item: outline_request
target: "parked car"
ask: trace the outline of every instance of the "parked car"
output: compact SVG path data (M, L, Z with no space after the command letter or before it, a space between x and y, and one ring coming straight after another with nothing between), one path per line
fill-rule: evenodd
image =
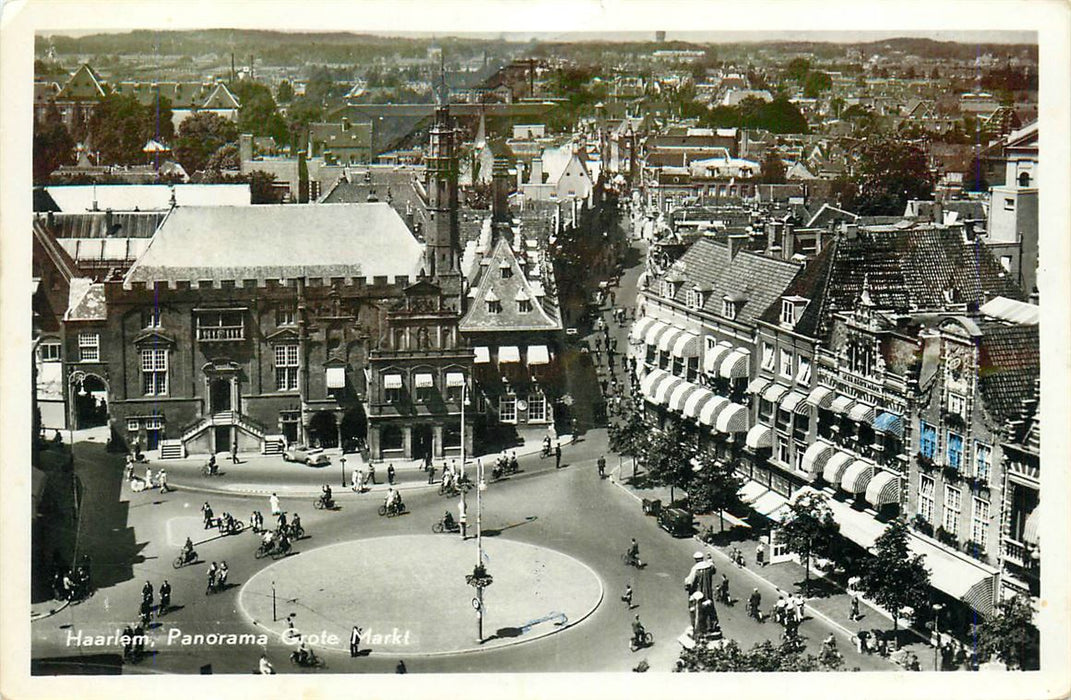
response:
M323 466L331 463L330 457L325 453L323 449L316 448L316 449L303 446L292 446L283 451L283 460L289 462L296 462L305 464L311 466Z
M685 510L678 508L665 508L660 511L657 517L660 526L674 537L681 537L690 536L693 531L693 517L691 513Z

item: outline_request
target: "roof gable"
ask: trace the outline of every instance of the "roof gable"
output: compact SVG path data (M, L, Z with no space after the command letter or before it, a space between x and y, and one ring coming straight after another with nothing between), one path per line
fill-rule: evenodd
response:
M470 305L460 324L462 332L484 331L561 330L561 322L550 316L544 308L534 287L530 284L515 254L505 238L498 238L485 265L482 260L476 272L478 277L469 296ZM488 311L488 301L501 301L501 311L493 314ZM531 311L519 312L520 299L525 297L531 301ZM510 271L506 278L502 273L505 268Z
M106 93L102 84L95 72L86 64L82 64L70 77L60 90L57 98L65 100L95 100L104 97Z

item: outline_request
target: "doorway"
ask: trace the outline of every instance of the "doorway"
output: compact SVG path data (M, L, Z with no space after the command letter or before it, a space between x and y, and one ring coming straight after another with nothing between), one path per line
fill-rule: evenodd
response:
M108 421L108 409L107 404L108 388L104 380L95 375L86 375L73 385L73 392L74 422L76 429L83 429L106 425Z
M231 410L231 382L226 379L213 379L210 384L210 413L214 414Z
M309 422L308 429L310 447L319 448L334 448L338 446L338 424L335 415L329 411L319 411L313 415Z
M412 437L411 458L425 460L427 457L432 455L432 429L430 425L417 425L412 428Z
M215 452L227 452L231 447L231 430L230 426L217 426L213 429L215 433L214 438Z

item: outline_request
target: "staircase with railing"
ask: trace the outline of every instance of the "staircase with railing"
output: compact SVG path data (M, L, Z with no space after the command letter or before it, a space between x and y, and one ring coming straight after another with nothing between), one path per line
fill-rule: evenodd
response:
M267 434L267 428L243 414L228 410L219 412L202 418L184 427L181 436L181 443L185 444L210 428L216 427L233 426L263 442Z

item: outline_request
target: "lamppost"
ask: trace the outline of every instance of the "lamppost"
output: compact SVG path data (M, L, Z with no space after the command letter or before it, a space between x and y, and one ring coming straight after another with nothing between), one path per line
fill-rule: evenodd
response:
M476 614L478 644L483 642L483 590L493 582L493 578L488 574L483 564L482 545L482 492L485 487L482 459L476 459L476 496L477 500L476 527L476 563L472 573L466 576L466 582L475 588L475 596L471 602ZM465 455L464 409L467 396L467 383L462 385L461 460L462 470L464 470Z
M944 606L938 602L931 605L934 612L934 618L933 622L934 628L934 670L937 671L941 670L939 666L939 656L941 644L941 639L939 627L939 615Z
M340 457L341 481L341 487L345 488L346 484L345 477L345 470L346 460L344 456Z

